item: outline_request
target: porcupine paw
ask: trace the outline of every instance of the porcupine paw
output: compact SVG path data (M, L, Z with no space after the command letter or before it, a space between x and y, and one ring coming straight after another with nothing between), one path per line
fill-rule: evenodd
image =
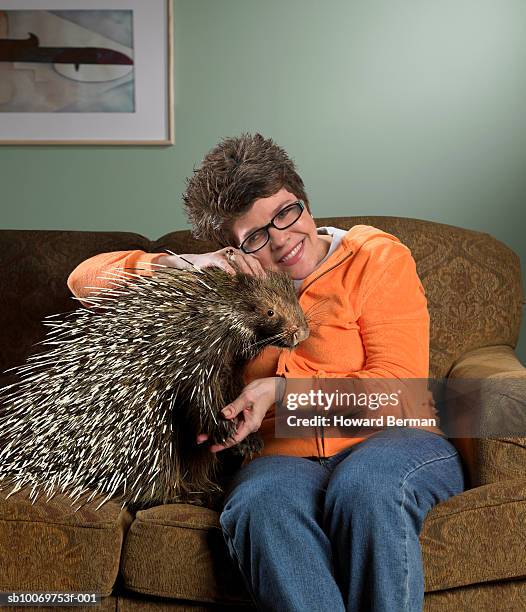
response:
M244 457L248 455L251 459L254 454L260 453L263 448L263 440L261 436L258 432L253 432L238 443L231 447L233 453ZM223 444L230 437L234 436L236 429L235 423L231 421L226 421L220 423L219 430L216 434L215 443Z
M235 446L236 452L244 457L247 456L251 458L256 454L260 453L264 446L262 437L259 433L255 432L250 434L244 439Z
M223 420L218 423L213 435L214 443L219 444L224 444L227 439L235 435L236 431L236 425L233 421L229 420Z

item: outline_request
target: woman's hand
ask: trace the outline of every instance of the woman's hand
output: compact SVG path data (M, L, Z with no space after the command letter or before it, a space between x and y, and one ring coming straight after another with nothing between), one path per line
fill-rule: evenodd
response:
M268 377L253 381L247 385L235 400L223 408L222 413L223 417L230 420L235 419L236 423L236 433L224 445L216 444L209 447L210 452L218 452L237 444L250 434L258 430L269 408L275 403L277 390L283 397L285 383L285 379L278 377ZM208 439L208 434L198 434L197 443L201 443Z
M227 247L214 252L202 254L164 255L157 260L158 264L179 269L192 269L192 265L199 268L212 267L218 267L231 274L236 274L237 271L256 276L261 276L265 274L264 270L257 258L238 249L231 247Z

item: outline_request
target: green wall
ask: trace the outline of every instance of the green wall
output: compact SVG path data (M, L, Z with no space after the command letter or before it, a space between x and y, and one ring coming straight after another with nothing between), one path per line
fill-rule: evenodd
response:
M491 233L519 253L526 268L523 213L526 196L526 3L522 0L354 0L175 0L175 109L176 143L174 147L0 147L1 227L30 229L130 230L155 238L170 230L188 227L180 205L186 177L219 137L256 130L277 140L295 159L306 183L315 215L375 214L405 216L428 219ZM518 346L521 359L526 362L526 323Z

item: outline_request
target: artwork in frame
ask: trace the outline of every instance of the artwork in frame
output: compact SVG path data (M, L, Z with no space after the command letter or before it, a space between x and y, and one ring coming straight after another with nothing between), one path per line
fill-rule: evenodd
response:
M118 144L165 145L174 143L173 106L173 37L171 0L89 0L1 0L0 5L0 144Z

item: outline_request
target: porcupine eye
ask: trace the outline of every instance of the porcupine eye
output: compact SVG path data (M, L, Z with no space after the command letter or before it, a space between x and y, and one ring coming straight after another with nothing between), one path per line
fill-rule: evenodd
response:
M267 314L269 317L273 317L274 315L274 311L272 309L268 309Z

